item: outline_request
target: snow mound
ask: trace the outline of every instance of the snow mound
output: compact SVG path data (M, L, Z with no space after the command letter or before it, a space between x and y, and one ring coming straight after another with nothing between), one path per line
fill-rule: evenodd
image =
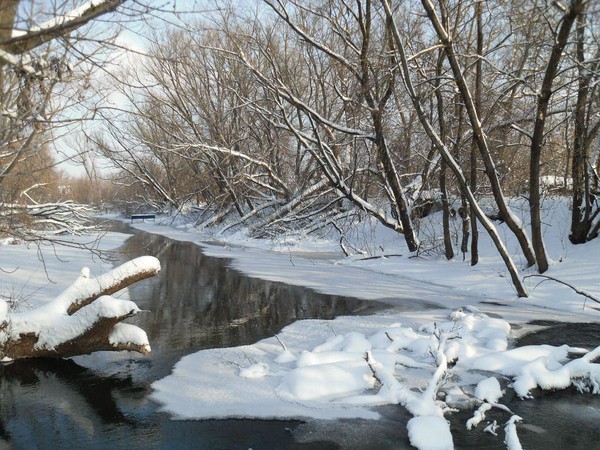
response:
M452 450L454 446L449 424L444 418L432 416L421 416L410 419L407 425L410 443L414 446L421 450Z
M408 424L411 444L422 449L452 448L452 436L444 415L450 413L452 407L477 408L466 426L470 429L477 426L491 408L503 408L498 402L504 393L496 377L482 376L479 370L512 377L512 387L519 396L528 397L533 388L552 389L563 388L572 384L583 390L600 391L600 366L592 363L600 353L600 348L570 362L567 358L570 352L583 350L565 346L540 345L509 349L510 325L504 320L490 317L475 308L469 307L455 311L445 320L427 324L415 331L399 324L395 316L342 317L331 321L311 320L297 322L285 328L278 336L261 341L253 345L233 348L204 350L184 358L175 367L171 375L154 383L152 397L162 405L162 409L179 418L300 418L333 419L350 417L375 418L379 415L369 408L376 405L397 404L404 406L414 417ZM516 417L505 426L507 443L517 449Z

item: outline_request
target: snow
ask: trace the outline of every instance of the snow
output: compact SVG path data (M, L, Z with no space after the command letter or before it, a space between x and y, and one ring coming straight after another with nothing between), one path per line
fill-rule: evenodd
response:
M240 232L217 236L228 245L206 244L216 236L204 234L186 225L165 226L159 222L134 224L140 229L199 244L207 254L231 259L231 265L251 276L305 286L321 292L386 302L391 308L375 315L339 317L333 320L303 320L291 324L272 337L246 346L204 350L185 356L174 367L171 375L153 383L151 398L161 405L161 409L177 419L251 418L270 419L309 418L328 420L345 418L378 419L377 405L400 404L413 416L407 424L411 444L420 449L453 448L453 440L446 417L456 408L471 410L473 415L464 427L492 434L504 429L504 443L510 449L522 448L517 433L518 416L512 415L506 423L482 424L488 411L500 407L504 392L510 389L529 402L535 389L561 389L571 385L582 391L600 393L600 365L595 363L600 349L582 349L567 345L539 345L513 348L513 339L533 328L525 324L533 319L581 322L598 321L600 313L580 295L558 283L531 278L525 279L531 297L517 300L505 270L491 243L482 235L480 264L473 267L458 258L452 261L384 255L408 254L400 237L369 223L354 235L356 245L381 258L364 260L360 257L342 259L333 240L324 237L301 241L292 235L269 241L255 241ZM562 201L549 199L546 204L552 211L546 218L545 242L553 261L548 273L600 298L600 287L597 280L597 257L600 241L573 247L566 238L567 205ZM142 343L146 336L127 326L115 328L115 340ZM0 253L1 267L10 267L10 250L26 265L23 246L6 245ZM507 238L507 248L516 256L516 243ZM92 277L84 271L77 282L83 284ZM511 205L516 212L526 211L525 205ZM499 226L503 239L510 235ZM34 282L43 274L35 272ZM132 305L121 303L123 310Z
M430 423L440 431L436 436L449 436L444 414L462 401L462 407L470 408L474 401L485 401L465 427L474 429L485 417L485 413L499 401L503 392L496 377L485 377L471 373L472 361L478 361L477 370L492 372L508 367L515 376L513 384L525 383L525 391L514 385L515 392L524 396L535 387L547 388L563 387L586 379L588 386L598 387L599 366L583 359L561 364L570 347L530 346L507 351L489 351L485 335L479 338L463 324L481 323L472 329L485 328L485 321L498 326L499 319L486 317L481 311L452 313L447 321L439 322L438 330L460 329L463 337L445 341L449 343L460 341L465 348L453 369L448 369L440 358L445 352L444 339L439 340L426 332L415 332L394 322L395 317L379 316L357 317L341 317L331 321L312 320L297 322L287 327L276 337L263 340L251 346L205 350L185 357L176 365L171 375L154 383L152 397L162 405L162 410L182 419L207 419L216 417L295 418L309 417L324 419L378 417L368 407L385 404L402 404L416 419L410 442L420 448L443 448L452 438L430 442L420 435L421 425ZM422 346L412 346L406 336L412 336L413 341L427 340L429 351L423 351ZM446 402L438 400L435 392L443 378ZM549 374L542 360L551 362L556 373ZM479 378L471 396L465 394L473 380ZM483 352L491 352L485 363L478 355ZM404 365L405 359L398 356L406 356L416 364ZM442 375L447 369L453 376L446 379ZM279 358L283 354L300 356L296 358ZM456 385L455 380L465 379L464 384ZM430 330L433 324L427 324L422 330ZM509 425L507 432L514 433Z
M407 427L411 444L416 447L423 450L449 450L453 449L453 441L448 422L444 419L440 417L414 417L408 421Z
M507 447L507 450L522 450L522 447L518 438L517 432L516 423L522 420L520 416L513 415L510 419L506 425L505 430L506 434L505 441L504 441Z
M492 405L488 403L482 403L479 407L474 413L473 417L466 421L466 429L470 430L475 427L476 427L485 419L485 415L488 411L492 409Z
M319 402L336 399L360 393L373 387L374 381L370 370L366 364L358 358L330 363L325 363L293 368L283 376L280 383L275 390L276 394L282 398L292 401L315 401Z
M27 31L20 30L16 29L12 30L12 38L18 38L22 37L30 33L38 33L69 25L70 22L83 18L93 10L106 9L110 7L111 1L109 0L91 0L68 12L63 15L59 15L49 20L38 26L33 26Z
M113 327L109 335L109 343L115 346L119 344L135 344L144 347L147 352L151 352L151 349L146 332L140 328L134 325L125 323L116 323Z
M38 256L38 247L22 245L3 246L0 261L1 266L11 271L9 279L15 284L23 279L24 286L8 288L4 286L8 293L2 293L8 300L0 299L0 317L7 321L8 325L0 330L0 343L27 333L32 333L38 336L34 348L50 350L83 334L102 318L116 318L133 315L140 311L136 304L125 298L116 298L107 295L101 296L69 316L68 307L83 300L105 288L143 271L160 270L160 263L156 258L149 256L134 259L113 270L110 263L99 264L98 258L89 260L92 255L76 248L64 247L53 247L56 259L39 259L31 256ZM145 332L135 325L119 324L111 331L109 342L114 345L128 343L138 344L149 350L150 346ZM108 232L102 244L95 240L96 250L105 251L122 243L126 236ZM94 267L106 271L93 276L90 267L81 267L80 262L92 262ZM20 296L36 296L37 304L28 305ZM70 277L73 283L61 293L57 292L58 288L69 282ZM87 244L86 238L72 238L75 244ZM32 294L23 294L23 289L30 289ZM13 294L19 289L22 294Z
M260 378L268 375L269 371L269 366L264 363L258 363L246 368L241 368L239 372L239 376L245 378Z
M474 393L475 397L481 400L491 403L497 403L502 396L503 392L498 381L496 377L490 377L479 382L476 387Z
M101 318L114 318L126 315L131 312L139 312L136 304L128 300L122 300L107 296L102 296L86 307L81 309L70 316L63 312L55 314L49 313L48 308L42 306L41 311L34 310L30 312L16 313L11 316L11 335L16 338L20 334L35 332L38 336L38 340L34 347L52 349L81 335L90 328L90 326Z
M528 330L523 323L533 319L568 321L598 321L598 313L582 296L555 283L526 278L529 299L517 299L507 274L490 241L482 237L479 265L472 267L458 258L452 261L400 257L341 258L332 242L318 237L300 242L291 235L269 241L253 241L242 232L208 236L188 226L164 226L160 224L136 224L147 231L198 243L208 255L231 259L231 265L253 277L307 286L321 292L384 301L392 306L392 310L369 317L339 317L332 321L304 320L288 326L276 336L245 347L205 350L186 357L174 367L172 375L154 383L152 397L175 418L198 419L237 417L334 419L344 417L373 418L378 416L371 406L399 403L414 416L408 423L410 443L419 448L452 448L452 437L445 416L454 408L473 409L473 416L464 427L476 429L491 408L507 408L500 404L504 392L499 381L508 377L508 387L524 398L530 398L533 389L559 389L573 385L583 391L600 392L600 366L592 362L596 353L565 345L559 346L541 345L512 348L512 338ZM550 198L546 203L553 213L546 220L546 246L553 259L549 274L600 297L593 254L600 249L596 240L584 246L573 246L565 239L568 211L563 200ZM376 228L355 233L366 237L371 254L403 253L401 238ZM479 429L495 435L498 428L504 429L507 448L520 448L516 424L521 418L515 416L500 426L495 421ZM524 264L506 230L499 226L499 231L518 264ZM526 212L526 204L511 205L516 213ZM226 241L227 245L205 243L216 238ZM569 354L585 355L570 362ZM415 302L406 308L408 296ZM418 307L420 302L434 309ZM519 332L511 324L518 324Z

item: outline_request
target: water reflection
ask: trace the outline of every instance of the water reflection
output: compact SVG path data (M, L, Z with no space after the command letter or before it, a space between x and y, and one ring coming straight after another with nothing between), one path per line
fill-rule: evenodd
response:
M304 318L331 318L343 314L365 313L382 307L373 302L319 294L302 288L248 278L227 266L227 261L204 256L197 245L139 232L130 238L123 249L123 260L149 254L159 257L163 269L159 275L130 287L130 296L145 312L132 320L147 331L153 350L148 357L104 354L70 360L18 361L0 368L0 447L17 448L209 448L338 448L334 443L322 441L303 444L295 443L291 431L299 425L299 421L264 421L238 420L177 422L157 411L157 405L148 400L149 383L168 374L175 363L184 355L203 348L248 344L272 335L291 322Z
M155 379L168 373L174 361L193 350L249 344L272 335L296 320L307 318L320 318L329 319L345 314L367 313L383 307L375 302L367 302L350 298L318 294L308 289L246 277L227 266L227 260L205 256L194 243L173 241L157 235L139 233L129 239L123 250L128 257L134 257L144 254L156 255L161 262L162 270L158 276L130 287L130 294L140 308L149 312L138 315L133 321L147 331L153 349L150 359L153 367L150 375ZM168 367L156 367L166 363Z
M325 442L314 442L309 445L293 444L291 430L301 423L296 421L280 421L276 422L240 420L214 421L172 421L165 415L157 412L154 404L147 401L147 387L119 377L102 377L69 361L41 360L33 362L19 362L0 368L0 403L2 419L0 423L0 448L37 449L113 449L117 448L156 449L174 448L223 449L271 448L326 449L337 447Z

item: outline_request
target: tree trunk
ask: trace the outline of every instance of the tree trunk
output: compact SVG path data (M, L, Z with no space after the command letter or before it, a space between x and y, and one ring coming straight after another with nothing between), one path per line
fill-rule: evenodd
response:
M8 314L1 323L0 356L15 359L39 357L52 357L61 358L101 351L115 351L128 350L146 354L151 351L145 332L136 326L120 323L140 311L134 302L112 298L110 295L136 282L156 275L160 270L160 263L156 258L147 256L132 260L96 278L89 278L89 269L83 269L79 278L61 294L51 302L36 309Z
M475 92L474 105L477 111L482 111L482 104L481 100L483 87L482 76L483 46L482 1L476 1L475 6L477 37L477 58L475 66ZM478 247L479 235L475 211L471 207L470 211L471 233L471 265L474 266L479 262L479 256ZM475 193L477 189L478 178L477 175L477 146L475 140L470 147L470 188Z
M442 208L443 236L445 257L449 260L454 257L454 252L450 229L450 214L446 182L446 173L447 165L443 158L440 166L439 183L441 196ZM443 62L442 53L439 54L436 69L436 78L434 84L437 103L437 111L440 134L440 139L446 143L447 126L446 126L444 102L443 96L440 90L440 81L442 76Z
M442 204L444 249L446 259L451 260L454 256L454 252L450 227L450 220L451 216L446 185L446 171L447 165L444 159L442 160L440 170L440 187Z
M466 258L466 255L469 251L469 241L472 228L477 229L477 224L471 225L472 221L476 222L476 218L474 210L471 208L465 193L461 189L460 193L461 199L461 205L458 210L458 214L461 220L461 235L462 233L460 250L463 255L463 262ZM460 101L460 97L456 93L454 102L455 106L455 114L458 118L458 122L453 152L455 160L460 162L461 138L463 133L464 115L464 108ZM475 243L475 250L477 253L477 246Z
M386 141L383 132L383 125L381 119L381 115L374 113L373 121L375 128L375 141L378 151L378 155L382 163L384 171L384 175L391 188L397 214L403 229L405 241L410 252L415 252L418 248L418 241L412 223L408 209L408 203L393 162L390 156Z
M577 42L578 80L577 103L576 101L571 171L572 177L572 211L571 226L569 238L573 244L579 244L587 242L591 226L590 218L592 203L590 198L589 155L589 148L588 131L586 121L586 104L588 100L591 74L586 74L584 44L585 24L584 15L579 15L577 19Z
M422 0L423 5L432 24L443 46L457 86L465 105L473 133L474 139L481 155L497 206L506 224L516 237L529 266L534 265L536 261L535 256L525 231L507 203L499 180L497 171L489 149L487 139L483 130L480 118L460 65L448 30L442 24L430 0Z
M530 156L529 191L529 196L532 236L532 242L536 257L539 273L544 273L548 268L548 260L543 240L542 230L541 209L540 170L541 156L544 138L544 131L548 108L552 94L552 87L564 49L567 43L571 28L577 17L583 10L584 0L572 0L569 9L565 12L556 40L549 58L541 88L538 97L536 117L531 145Z

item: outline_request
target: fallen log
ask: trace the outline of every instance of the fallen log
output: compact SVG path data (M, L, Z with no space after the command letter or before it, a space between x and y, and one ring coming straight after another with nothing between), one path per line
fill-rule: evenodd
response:
M115 298L110 295L136 282L156 275L160 270L160 263L155 257L145 256L128 262L98 277L91 278L89 269L84 268L76 281L51 302L33 310L9 313L5 302L0 308L0 357L6 360L39 357L52 357L61 358L101 351L134 351L144 354L150 353L150 346L145 332L135 325L120 323L141 311L134 302Z

